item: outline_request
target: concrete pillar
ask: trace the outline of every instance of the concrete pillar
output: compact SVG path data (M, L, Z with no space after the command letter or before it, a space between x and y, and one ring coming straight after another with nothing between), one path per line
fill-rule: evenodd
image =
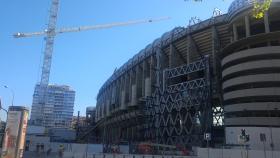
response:
M102 98L101 109L101 118L105 117L104 116L104 105L103 100Z
M216 51L217 41L218 39L216 29L214 25L212 28L212 53L213 67L213 74L215 77L216 73Z
M119 77L116 81L116 91L115 100L116 108L119 108L120 106L120 87L121 85Z
M118 106L120 109L121 105L121 100L122 86L122 77L119 77L118 82L119 83L118 86L118 100L119 106Z
M246 37L249 37L250 35L250 22L249 17L247 14L245 17L245 27Z
M169 44L171 45L168 47L170 47L169 52L169 68L170 68L174 67L175 63L174 64L175 60L175 53L174 49L173 44Z
M97 102L96 109L95 120L98 121L99 120L98 113L99 115L99 110L98 101Z
M142 86L141 84L142 90L142 96L145 96L145 81L147 69L147 64L145 59L142 64L142 69L143 67L142 72L142 84L141 82Z
M119 83L118 86L118 99L119 109L121 106L121 100L122 86L122 77L119 77L118 82Z
M127 106L129 99L129 92L130 94L129 86L129 82L130 84L129 79L129 72L127 72L124 74L125 78L125 105Z
M101 103L102 111L102 118L104 118L105 109L104 96L104 90L102 93L102 105Z
M105 98L106 102L106 116L109 116L110 114L110 98L109 100L110 96L109 98L110 94L110 87L111 86L107 87L106 92L106 100Z
M131 100L130 105L133 106L137 105L137 89L136 84L133 84L131 90Z
M191 36L189 35L187 35L187 64L189 64L191 59L190 55L191 53Z
M269 16L267 10L264 15L264 21L265 29L265 33L269 33L270 32L269 23Z
M108 97L109 101L109 107L110 105L109 112L113 111L112 110L113 104L112 96L113 98L113 85L114 87L113 83L111 83L109 91L109 99Z
M98 103L96 115L98 116L96 116L97 122L100 118L100 107Z
M121 105L121 109L125 109L125 76L124 75L120 78L122 78L121 81L121 96L120 100L121 104L119 105Z
M236 24L234 22L232 26L233 26L233 40L236 41L237 41L238 37Z
M111 91L111 86L110 84L107 88L107 94L106 98L107 106L107 115L109 115L110 111L111 101L110 103Z
M155 75L155 65L154 56L151 56L150 59L150 72L151 86L151 92L153 92L154 88L153 90L153 85L155 85L155 80L156 82Z
M191 36L189 33L187 36L187 64L190 64L191 62L191 52L192 54L191 50L192 52L191 47L192 43ZM188 81L190 78L189 74L187 77Z
M99 116L101 120L103 113L103 106L102 108L103 105L102 100L102 96L100 96L100 116Z
M133 69L129 70L129 93L128 91L129 98L128 96L129 99L128 100L131 105L131 97L132 83L132 77L133 73L132 70Z
M140 70L141 72L139 65L136 65L136 85L137 93L136 91L137 98L141 97L142 92L141 87L141 75L142 77Z
M104 91L103 97L104 111L104 117L106 117L107 113L107 100L106 96L107 98L106 93L106 88Z
M145 80L145 91L144 95L145 97L150 96L151 96L151 78L149 77L148 76Z
M156 51L156 87L160 88L160 76L161 62L160 64L161 56L161 51L162 50L158 49Z
M116 103L116 82L115 80L112 84L112 89L111 94L112 92L111 97L111 104L115 105ZM112 111L114 108L115 107L112 107Z
M187 64L189 64L191 60L191 55L190 57L191 51L191 33L190 35L191 31L189 26L188 28L187 32L188 30L187 39Z

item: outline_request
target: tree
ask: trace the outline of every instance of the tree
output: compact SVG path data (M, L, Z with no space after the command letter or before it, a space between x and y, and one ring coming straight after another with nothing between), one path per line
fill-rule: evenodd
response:
M262 18L264 17L264 13L270 8L272 0L264 0L263 2L259 2L256 0L254 0L253 15L255 18L260 19L258 18Z

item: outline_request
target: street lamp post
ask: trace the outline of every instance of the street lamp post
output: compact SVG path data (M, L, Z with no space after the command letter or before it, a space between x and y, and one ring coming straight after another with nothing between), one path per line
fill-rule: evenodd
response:
M9 89L11 91L12 95L12 102L11 106L13 106L14 98L15 93L14 93L13 89L10 88L6 85L4 85L4 88Z
M1 101L1 97L0 100L0 111L1 109L6 112L6 124L7 126L8 114L8 110L4 109L2 106ZM3 142L4 136L1 141L0 139L0 143L2 144ZM4 135L5 133L5 128L7 127L4 127Z
M1 109L5 111L8 116L8 110L4 109L2 106L1 101L1 97L0 100L0 111Z

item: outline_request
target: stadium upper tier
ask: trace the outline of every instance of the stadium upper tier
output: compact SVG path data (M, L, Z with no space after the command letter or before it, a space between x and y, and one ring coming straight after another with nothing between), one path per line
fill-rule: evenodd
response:
M115 71L111 77L105 82L99 91L97 97L99 97L100 93L110 84L124 73L126 72L133 67L152 55L155 54L158 48L163 48L169 46L169 44L174 42L184 37L188 34L194 33L200 30L202 30L211 26L215 24L227 22L227 15L222 15L220 16L211 18L204 21L199 21L199 19L194 19L190 20L189 24L191 24L187 27L177 27L172 30L168 32L167 32L150 44L143 49L138 53L135 55L119 68Z
M158 38L148 45L138 53L135 55L119 68L115 71L111 77L105 82L101 88L100 87L99 94L96 96L98 97L100 93L105 87L132 67L136 65L146 58L150 56L154 53L156 53L156 49L165 47L169 45L171 43L185 36L192 33L206 28L212 25L229 21L233 16L253 6L253 4L254 0L234 0L228 9L228 13L217 17L216 18L213 14L213 17L204 21L200 21L199 19L192 19L189 21L189 25L186 27L177 27L170 31L165 33L159 38ZM271 2L275 3L276 2L280 2L280 0L274 0ZM265 1L263 0L259 0L260 2Z
M230 6L227 14L221 15L217 9L209 19L201 21L197 18L192 18L186 27L177 27L163 35L147 46L115 71L99 90L97 97L96 112L95 119L98 123L99 136L108 142L117 142L121 140L130 141L143 141L146 135L147 140L152 140L167 144L185 143L196 143L196 140L203 139L203 134L195 132L200 131L194 127L204 128L208 124L212 128L225 124L227 143L236 143L235 138L241 128L254 127L263 128L267 126L280 127L280 82L279 78L280 74L280 0L272 0L270 9L264 13L264 17L260 19L255 19L252 14L253 0L234 0ZM211 123L206 123L205 117L198 121L198 117L204 111L196 107L203 105L206 101L197 103L204 99L188 102L188 99L203 96L203 93L214 111L209 110ZM149 105L149 98L153 101L151 108L155 108L153 115L158 116L153 120L149 120L144 109ZM181 99L173 98L177 92L171 92L167 89L182 86L185 91ZM195 87L195 83L201 87L209 85L209 89L201 89L197 96L185 87ZM148 133L152 126L155 131ZM164 98L159 101L157 95ZM172 97L171 102L165 102ZM200 61L207 61L205 65ZM159 95L158 91L164 92ZM172 77L168 76L169 72Z

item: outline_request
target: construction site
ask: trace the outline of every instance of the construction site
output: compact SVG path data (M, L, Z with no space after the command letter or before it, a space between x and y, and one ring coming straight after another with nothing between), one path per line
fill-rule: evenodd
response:
M161 36L138 53L116 70L110 78L103 85L98 92L95 118L96 124L79 139L83 140L90 136L96 137L96 142L106 144L107 149L114 144L126 143L131 145L145 142L153 147L165 147L163 145L179 146L189 148L196 146L201 147L239 146L240 142L239 136L246 135L245 144L252 149L261 149L265 146L267 150L280 150L280 102L279 98L280 94L280 53L280 1L272 1L270 9L265 13L263 18L257 19L252 16L253 1L241 0L235 0L228 9L228 13L222 15L216 8L213 12L213 16L206 20L202 21L196 17L189 20L189 24L185 27L177 27ZM260 139L260 135L266 138L267 143L263 145L264 140Z
M22 137L26 147L15 153L21 157L48 157L45 151L47 147L51 157L64 157L71 157L98 158L113 158L117 157L128 158L162 158L166 157L213 158L222 157L247 158L280 157L280 0L271 0L268 9L264 11L261 18L257 18L252 15L256 12L256 2L261 3L265 0L234 0L229 7L227 13L223 13L217 8L213 9L212 16L205 20L201 20L197 17L190 18L185 26L175 28L165 33L137 53L120 67L116 69L100 88L96 98L96 106L86 107L86 116L81 119L79 110L77 116L73 116L76 91L67 85L50 84L49 82L55 36L59 34L92 30L162 21L171 17L162 17L99 25L56 29L59 4L59 0L52 0L47 29L39 32L25 33L15 33L14 38L21 38L39 36L45 36L45 45L40 82L35 85L30 119ZM6 130L2 153L9 155L9 151L6 145L9 139ZM25 141L26 132L28 137Z

